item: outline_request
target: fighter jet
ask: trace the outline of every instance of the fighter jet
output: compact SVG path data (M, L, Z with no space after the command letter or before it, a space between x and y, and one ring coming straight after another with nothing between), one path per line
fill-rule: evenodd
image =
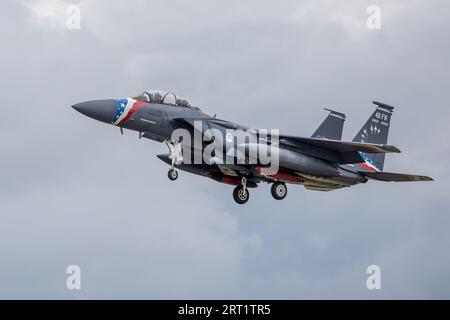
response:
M303 185L306 189L318 191L329 191L365 183L370 180L402 182L413 181L433 181L430 177L410 174L392 173L383 171L386 153L400 153L399 148L387 144L390 122L394 107L387 104L375 101L376 109L355 137L352 142L341 141L345 114L330 109L327 117L311 137L280 134L278 130L272 131L251 128L204 113L201 109L178 97L172 92L150 90L137 96L118 99L96 100L78 103L71 107L89 117L120 128L121 134L126 129L138 132L138 137L166 143L170 152L156 156L169 165L168 178L173 181L179 177L177 169L209 178L222 183L235 186L232 197L239 204L245 204L249 199L250 193L248 189L257 187L262 181L271 184L271 193L274 199L281 200L287 196L287 184ZM244 132L244 139L238 138Z

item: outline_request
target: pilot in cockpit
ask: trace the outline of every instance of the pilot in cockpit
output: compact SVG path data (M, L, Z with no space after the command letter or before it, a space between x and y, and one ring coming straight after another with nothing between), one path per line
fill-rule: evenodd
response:
M153 90L145 91L135 98L136 100L149 103L154 103L170 105L177 106L192 108L191 104L186 100L181 98L177 98L175 94L171 92L167 92L169 93Z
M163 96L158 92L148 92L146 91L144 92L136 99L150 103L162 103Z

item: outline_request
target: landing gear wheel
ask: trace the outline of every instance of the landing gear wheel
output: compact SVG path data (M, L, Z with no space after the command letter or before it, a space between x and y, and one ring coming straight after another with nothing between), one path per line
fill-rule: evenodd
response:
M168 172L168 178L173 181L175 181L178 177L178 172L174 169L170 169Z
M235 201L239 204L245 204L249 199L249 193L248 189L243 187L244 186L238 186L234 189L233 193L233 197Z
M281 182L274 182L271 187L271 193L274 199L279 200L281 200L285 198L287 194L287 188L285 183Z

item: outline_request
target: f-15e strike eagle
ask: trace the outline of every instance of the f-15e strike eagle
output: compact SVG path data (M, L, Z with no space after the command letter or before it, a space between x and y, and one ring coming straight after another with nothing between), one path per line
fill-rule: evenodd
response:
M307 190L328 191L363 183L369 180L404 182L409 181L431 181L431 177L407 174L383 172L385 153L400 153L399 149L387 143L390 122L394 107L375 101L376 109L355 137L352 142L341 141L345 114L330 110L327 117L311 137L303 137L287 135L254 129L208 115L171 92L146 91L136 97L89 101L76 104L72 107L83 114L100 121L120 127L122 134L124 128L139 132L139 136L167 144L170 153L157 156L170 166L168 178L175 181L178 177L177 169L207 177L226 184L234 185L233 198L238 204L245 204L249 199L249 188L256 188L260 182L271 183L271 195L279 201L287 196L287 183L304 185Z

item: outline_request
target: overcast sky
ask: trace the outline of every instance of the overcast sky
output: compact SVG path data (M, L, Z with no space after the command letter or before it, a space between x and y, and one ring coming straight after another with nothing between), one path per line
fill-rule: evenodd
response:
M200 1L2 0L0 26L1 47L0 188L0 298L450 298L450 201L449 197L450 37L450 2L442 0L256 1ZM329 106L347 114L343 138L350 141L373 111L372 99L395 105L389 141L404 152L386 156L385 171L430 175L436 182L400 184L375 182L326 193L309 191L300 186L291 186L284 202L272 199L268 184L251 191L250 202L241 207L232 201L232 187L183 172L175 183L167 180L167 166L155 156L167 152L165 145L137 137L137 132L126 131L122 137L118 129L89 119L69 107L84 100L128 97L147 89L173 90L210 114L257 128L279 128L284 133L309 136L327 114L320 108ZM66 266L78 264L82 271L82 291L66 290ZM380 265L382 290L366 289L366 267L373 264ZM72 2L81 8L81 30L66 29L67 8ZM367 7L373 3L381 8L381 30L366 29Z

